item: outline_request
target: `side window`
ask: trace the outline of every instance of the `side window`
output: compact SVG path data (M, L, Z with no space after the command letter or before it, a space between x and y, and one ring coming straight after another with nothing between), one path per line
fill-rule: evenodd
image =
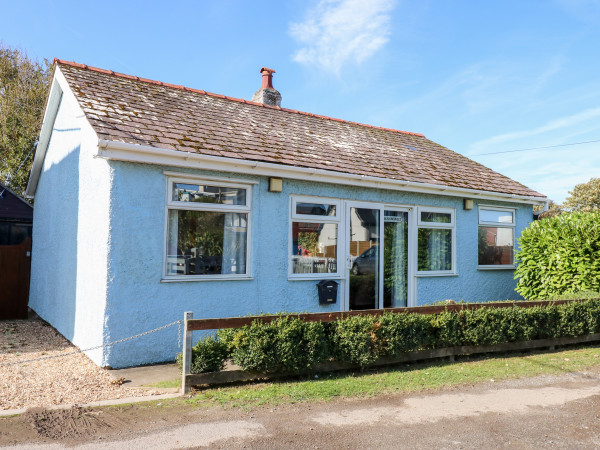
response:
M488 268L514 267L514 243L515 213L515 209L489 207L479 206L479 213L478 242L478 266Z
M417 211L418 217L417 216L418 232L417 273L432 275L441 274L450 274L455 272L454 264L455 232L455 214L453 209L420 207Z
M249 276L248 247L248 233L251 209L250 203L252 186L225 182L169 178L168 183L166 260L165 274L166 278L237 278Z
M323 273L339 275L338 247L340 227L340 204L339 200L315 198L291 197L291 212L290 216L291 224L289 264L289 274L291 278L309 278L321 277Z

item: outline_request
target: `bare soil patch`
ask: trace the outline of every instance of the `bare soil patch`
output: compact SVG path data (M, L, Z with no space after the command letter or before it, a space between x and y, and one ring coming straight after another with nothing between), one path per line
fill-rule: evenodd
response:
M65 404L82 404L95 401L149 395L160 392L141 389L133 389L122 386L111 377L107 371L97 366L83 353L65 355L77 349L52 327L42 320L0 321L0 406L1 410L35 407L44 407ZM64 356L20 364L4 365L4 364L60 355Z
M40 436L58 440L70 438L76 438L84 436L94 436L98 431L112 427L104 418L101 418L101 411L74 406L68 409L59 409L49 410L42 408L32 408L25 413L24 418L29 421L32 426Z

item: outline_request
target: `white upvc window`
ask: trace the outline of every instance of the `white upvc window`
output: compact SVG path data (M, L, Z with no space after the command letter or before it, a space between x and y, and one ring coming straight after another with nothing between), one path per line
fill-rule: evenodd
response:
M456 239L455 212L454 208L422 207L417 207L417 276L455 275L456 271L455 243Z
M501 207L480 205L478 211L479 222L478 231L478 267L481 269L514 269L515 216L515 209Z
M251 276L250 263L250 242L252 181L245 182L227 179L209 178L198 178L187 175L167 175L167 187L164 272L163 277L164 281L197 280L246 279Z
M328 277L340 277L342 268L339 259L339 248L342 210L341 209L341 200L317 197L292 196L290 200L290 222L288 254L289 255L288 274L291 279L322 279L326 273Z

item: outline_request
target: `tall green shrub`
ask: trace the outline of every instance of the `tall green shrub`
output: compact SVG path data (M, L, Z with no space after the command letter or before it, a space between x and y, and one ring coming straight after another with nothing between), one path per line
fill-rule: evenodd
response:
M578 213L564 214L534 222L523 231L519 240L520 249L516 254L518 265L514 275L518 280L516 289L524 298L533 300L549 298L557 295L590 291L600 291L600 212Z

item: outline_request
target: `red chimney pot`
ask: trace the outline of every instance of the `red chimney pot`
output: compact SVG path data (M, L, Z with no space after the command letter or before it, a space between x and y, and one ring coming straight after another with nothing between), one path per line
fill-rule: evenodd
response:
M261 89L274 89L272 82L272 74L275 73L275 70L264 67L260 68L260 73L262 73L262 84Z

